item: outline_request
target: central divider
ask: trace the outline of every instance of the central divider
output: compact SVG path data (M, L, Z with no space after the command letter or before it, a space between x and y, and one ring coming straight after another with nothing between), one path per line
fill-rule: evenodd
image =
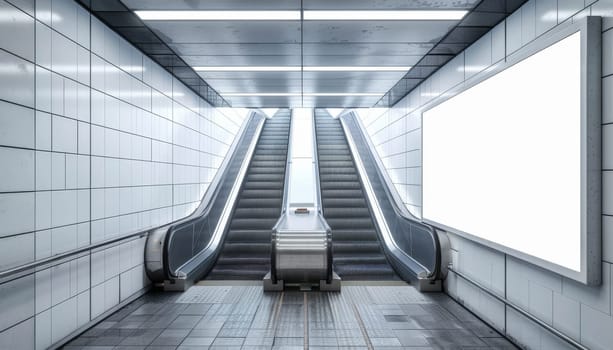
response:
M264 290L283 290L285 286L298 286L302 289L309 289L314 286L318 286L320 290L340 290L340 279L332 270L332 246L331 231L322 215L319 185L319 176L313 115L313 109L293 109L292 114L292 123L289 144L289 152L286 170L286 185L281 216L273 229L272 238L271 269L264 279Z

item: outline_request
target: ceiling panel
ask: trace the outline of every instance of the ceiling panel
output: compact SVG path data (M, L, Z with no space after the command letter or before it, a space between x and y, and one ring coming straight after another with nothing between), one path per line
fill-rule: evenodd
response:
M197 72L201 77L207 81L210 79L224 79L247 80L274 79L289 80L294 79L301 80L301 72L249 72L223 71L221 72Z
M304 93L333 93L341 91L351 93L380 93L380 97L393 85L399 80L395 79L391 80L371 79L366 80L358 79L347 80L329 79L320 79L316 80L304 80Z
M272 97L259 96L255 97L232 97L233 107L265 108L300 107L302 104L302 99L299 97Z
M383 43L364 42L366 43L348 43L343 42L339 43L304 43L303 48L305 55L320 55L324 56L331 55L363 55L365 56L376 55L380 56L385 55L409 55L407 56L415 55L422 56L429 52L434 47L434 43L417 42L419 43L405 42Z
M165 41L173 44L180 43L284 43L292 44L299 43L301 39L300 30L300 23L295 21L278 21L274 22L260 21L225 21L221 22L215 21L149 21L147 23L152 30Z
M453 28L457 21L306 21L304 24L304 37L303 39L305 43L342 43L346 42L359 43L414 43L418 42L427 43L434 43L439 41L449 30Z
M245 21L144 21L147 30L129 25L135 19L109 10L102 15L127 37L157 53L156 60L172 67L171 71L192 80L194 75L204 80L235 107L296 107L302 105L314 107L367 107L392 104L501 20L525 0L306 0L121 0L130 10L302 10L456 10L472 11L461 21L313 21ZM189 73L192 66L303 66L413 66L408 72L239 72L234 71ZM377 93L381 96L319 96L315 97L225 96L232 93Z
M223 55L189 56L185 55L180 57L191 66L255 66L301 66L301 55L296 55L291 56L285 55L259 55L255 56L249 55Z
M373 79L394 80L398 81L406 72L358 72L353 71L349 72L304 72L304 79L307 80L331 79L342 80L364 80Z
M348 55L305 55L303 60L304 66L357 66L410 66L418 62L422 56L407 56L387 55L383 56L373 55ZM297 64L301 64L299 60Z
M246 55L250 56L257 55L262 55L266 56L275 55L301 55L301 48L299 43L295 44L279 43L239 43L227 42L225 43L168 43L170 47L181 56L186 55Z
M341 1L319 0L304 0L304 9L311 10L392 10L409 9L416 10L443 9L450 10L465 9L467 10L473 8L475 4L482 0L361 0Z
M154 0L122 0L122 2L132 9L163 10L291 10L300 9L300 0L244 0Z

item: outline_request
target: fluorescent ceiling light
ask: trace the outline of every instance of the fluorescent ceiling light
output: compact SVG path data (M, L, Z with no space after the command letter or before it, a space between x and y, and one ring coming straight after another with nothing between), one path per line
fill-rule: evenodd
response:
M319 93L289 93L279 92L277 93L221 93L225 97L298 97L302 96L307 97L372 97L374 96L379 97L385 94L383 93Z
M252 72L301 72L301 66L197 66L192 68L196 71L220 72L227 71Z
M358 71L375 72L388 71L386 72L395 71L400 71L405 72L411 69L413 67L407 66L400 67L396 66L306 66L303 67L304 71L310 71L315 72L322 71L320 72L341 71Z
M333 20L337 21L348 20L370 20L368 21L379 20L460 20L469 12L465 10L395 10L391 11L385 10L357 10L353 11L335 10L332 11L324 10L318 11L304 11L304 20Z
M299 93L223 93L221 94L225 97L298 97L302 95Z
M383 93L305 93L304 96L315 97L375 97L373 96L379 97L385 94Z
M300 11L201 11L181 10L173 11L151 10L133 11L141 20L168 20L179 21L183 20L214 21L242 20L251 21L264 21L300 20Z
M404 72L408 71L413 67L409 66L305 66L302 69L309 72L361 72ZM302 67L298 66L197 66L192 68L196 71L211 72L282 72L300 72Z
M368 21L379 20L460 20L469 12L465 10L375 10L371 11L363 10L352 10L354 11L336 10L331 11L325 10L308 10L303 13L304 20L364 20ZM175 10L138 10L134 13L143 20L192 20L207 21L240 20L253 21L300 20L301 16L300 11L232 11L213 10L209 11Z

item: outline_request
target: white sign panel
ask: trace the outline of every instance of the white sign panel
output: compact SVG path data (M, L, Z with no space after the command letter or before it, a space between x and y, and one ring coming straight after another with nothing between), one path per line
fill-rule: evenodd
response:
M582 67L581 32L577 32L562 39L454 96L423 113L423 216L425 220L468 235L484 242L532 257L579 273L582 268L582 188Z

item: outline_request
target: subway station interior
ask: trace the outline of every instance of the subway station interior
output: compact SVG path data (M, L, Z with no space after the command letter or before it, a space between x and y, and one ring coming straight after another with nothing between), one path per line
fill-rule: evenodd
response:
M0 350L18 350L375 349L613 349L613 0L0 0Z

